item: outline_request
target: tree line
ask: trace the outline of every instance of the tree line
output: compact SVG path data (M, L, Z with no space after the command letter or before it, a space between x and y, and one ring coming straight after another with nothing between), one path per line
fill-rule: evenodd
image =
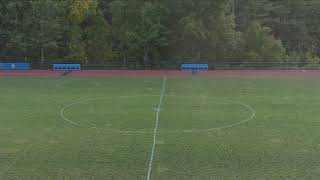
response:
M35 63L68 62L77 62L93 64L116 62L126 65L130 63L147 64L160 62L171 63L178 61L193 62L219 62L224 61L243 62L320 62L320 0L315 0L0 0L0 60L22 60Z

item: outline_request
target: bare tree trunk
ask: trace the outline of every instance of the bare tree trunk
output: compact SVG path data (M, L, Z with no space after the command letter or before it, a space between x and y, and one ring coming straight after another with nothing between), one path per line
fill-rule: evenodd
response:
M236 16L234 15L236 15L236 11L239 4L239 1L241 0L229 0L230 3L230 7L232 15Z
M150 47L146 46L144 48L144 63L146 66L149 62L149 48Z
M123 56L123 65L126 66L127 64L127 55L125 53Z
M5 58L6 56L6 46L4 44L3 48L1 48L2 50L1 55L2 53L2 57L0 58Z
M44 62L44 48L42 46L41 51L41 61L43 65Z
M43 46L44 42L43 44L44 32L44 23L45 23L43 14L41 11L41 20L40 24L41 32L40 38L41 44L41 62L43 65L44 61L44 48Z

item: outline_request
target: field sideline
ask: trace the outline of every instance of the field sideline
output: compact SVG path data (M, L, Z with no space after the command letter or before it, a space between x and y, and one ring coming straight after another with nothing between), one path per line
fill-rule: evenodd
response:
M92 179L139 180L143 179L166 180L245 179L320 179L320 146L319 95L320 85L318 77L303 77L307 76L320 76L320 71L283 71L279 77L274 77L281 71L273 71L257 77L251 77L254 71L242 71L243 76L235 77L239 71L229 71L213 77L211 73L218 73L223 71L205 72L197 76L192 76L187 72L176 74L172 71L152 71L153 75L148 76L147 71L130 71L122 76L110 75L110 71L89 78L79 74L89 71L75 72L70 77L58 78L58 72L49 78L0 76L0 180L59 179ZM129 77L132 73L140 77ZM46 74L43 70L36 72ZM297 74L287 78L291 73ZM169 75L164 80L163 75Z

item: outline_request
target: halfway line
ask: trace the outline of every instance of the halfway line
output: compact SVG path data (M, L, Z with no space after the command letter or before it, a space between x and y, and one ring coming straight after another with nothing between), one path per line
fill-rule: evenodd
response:
M156 144L157 133L159 121L160 111L162 103L165 90L165 87L167 78L166 75L163 79L163 82L161 94L159 104L157 110L156 117L156 121L154 130L153 135L153 145L152 147L150 159L148 169L147 180L150 180L151 177L152 165L154 157L154 153Z

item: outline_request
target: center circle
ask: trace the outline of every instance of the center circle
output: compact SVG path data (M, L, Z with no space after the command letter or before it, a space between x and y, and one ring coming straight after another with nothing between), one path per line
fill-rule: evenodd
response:
M133 132L152 133L156 117L156 113L159 99L159 95L147 95L143 96L125 96L113 97L95 98L78 101L68 105L61 109L61 118L72 124L89 128L102 129L107 129L119 132ZM191 96L187 97L183 96L167 95L159 111L160 117L160 125L159 132L188 132L207 131L232 127L246 122L252 119L255 113L253 108L243 103L202 96L198 97Z

